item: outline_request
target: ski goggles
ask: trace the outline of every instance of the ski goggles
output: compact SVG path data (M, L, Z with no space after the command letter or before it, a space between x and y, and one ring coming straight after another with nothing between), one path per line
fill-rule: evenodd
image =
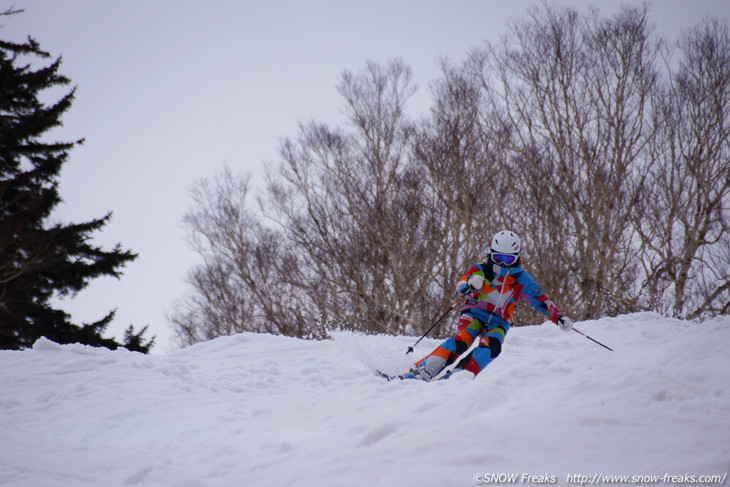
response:
M495 253L491 253L492 260L499 265L506 266L510 266L514 264L518 259L518 255L513 254Z

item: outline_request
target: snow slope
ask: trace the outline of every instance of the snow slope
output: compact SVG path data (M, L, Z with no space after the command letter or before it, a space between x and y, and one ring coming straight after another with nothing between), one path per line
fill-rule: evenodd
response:
M616 349L611 353L576 333L564 333L552 324L510 330L501 356L473 381L458 376L441 382L386 381L371 374L374 367L397 373L438 344L437 340L424 340L412 355L403 355L414 337L364 336L340 332L330 341L307 341L267 335L244 334L221 338L164 355L148 355L39 341L32 350L0 353L0 485L17 486L469 486L488 478L483 474L531 474L565 485L577 475L726 475L730 468L730 316L698 324L643 313L578 323L577 328Z

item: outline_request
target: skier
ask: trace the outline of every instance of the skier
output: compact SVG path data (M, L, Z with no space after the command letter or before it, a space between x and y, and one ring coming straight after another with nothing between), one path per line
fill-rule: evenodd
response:
M548 317L565 331L570 331L573 326L572 320L564 315L542 291L531 275L523 270L520 258L521 240L513 231L501 231L493 237L487 259L470 267L457 283L457 291L467 297L457 324L458 332L446 340L430 354L414 364L410 371L400 378L414 378L428 381L437 377L445 367L451 364L478 339L478 346L462 359L444 378L455 372L468 371L475 376L500 354L504 338L510 327L512 315L518 300L528 301L534 308Z

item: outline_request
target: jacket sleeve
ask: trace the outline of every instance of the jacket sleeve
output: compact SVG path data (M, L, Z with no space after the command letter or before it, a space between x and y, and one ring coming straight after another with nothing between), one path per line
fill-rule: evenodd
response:
M532 307L550 319L554 324L562 315L562 313L548 296L544 294L540 287L532 277L526 273L522 273L523 281L523 290L520 298L529 302Z

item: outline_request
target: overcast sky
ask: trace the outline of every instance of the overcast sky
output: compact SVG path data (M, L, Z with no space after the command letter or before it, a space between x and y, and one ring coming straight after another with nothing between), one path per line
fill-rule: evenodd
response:
M532 0L338 0L198 1L176 0L0 0L2 11L13 5L26 13L3 20L0 36L6 40L24 40L29 34L54 56L63 56L62 71L78 89L75 103L63 119L65 126L52 135L61 140L86 139L86 143L74 150L60 177L63 203L54 216L58 221L79 223L113 212L113 220L95 235L95 242L109 249L117 242L141 255L125 269L123 279L99 278L75 298L60 303L79 322L93 322L118 307L117 317L106 333L120 339L127 325L146 326L159 337L153 354L171 350L171 329L165 315L188 290L182 278L199 260L186 243L182 218L191 203L187 193L195 180L212 176L225 165L260 180L264 164L276 163L279 138L296 135L298 122L314 119L336 124L341 120L341 102L335 87L343 70L360 70L367 60L383 62L400 56L412 69L420 89L411 106L415 117L429 109L429 82L438 77L437 59L442 56L461 62L469 49L507 33L507 21L523 17ZM730 17L730 0L658 0L651 3L651 18L660 34L671 40L706 16ZM621 2L594 2L606 14L614 12ZM590 3L575 0L559 2L584 8ZM640 1L628 0L624 4L635 5Z

